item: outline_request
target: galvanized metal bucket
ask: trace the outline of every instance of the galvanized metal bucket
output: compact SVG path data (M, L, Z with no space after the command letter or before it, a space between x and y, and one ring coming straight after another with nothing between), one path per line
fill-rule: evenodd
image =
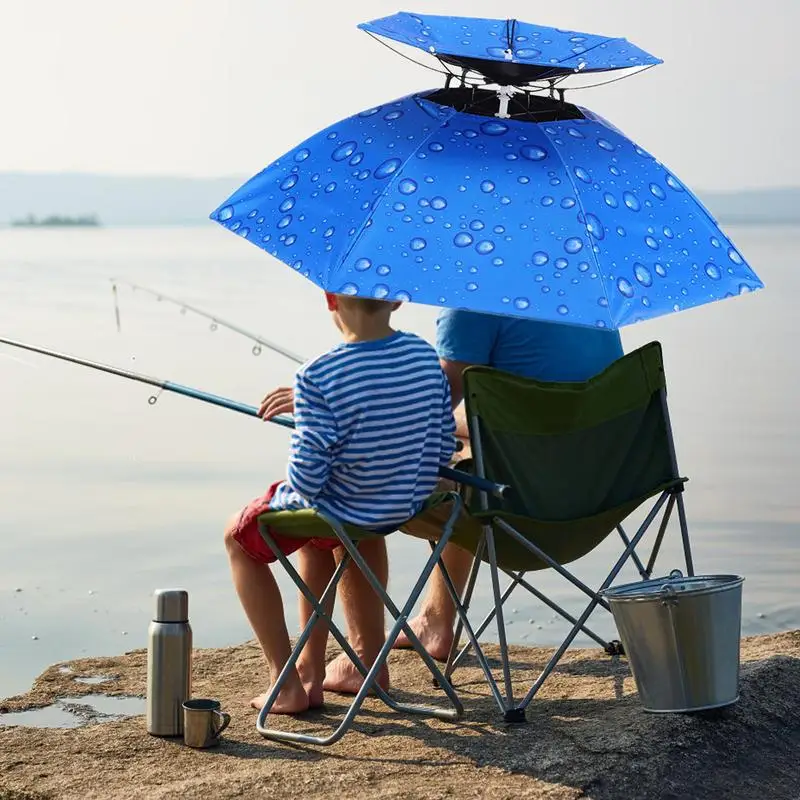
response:
M741 622L742 576L719 575L684 577L677 569L667 577L609 588L602 593L608 601L645 710L659 713L700 711L726 706L737 702L739 691L739 657Z

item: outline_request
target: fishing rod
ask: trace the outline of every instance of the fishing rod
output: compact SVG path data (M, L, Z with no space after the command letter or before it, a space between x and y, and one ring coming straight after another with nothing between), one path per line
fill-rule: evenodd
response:
M259 417L258 408L187 386L153 377L129 370L119 368L61 353L50 349L0 337L0 343L111 374L155 387L162 391L171 392L255 417ZM269 421L287 428L295 428L294 421L286 416L276 416ZM158 395L151 395L147 400L150 405L157 403Z
M230 399L180 384L89 360L15 340L0 337L0 343L113 375L155 387L162 391L167 391L241 413L253 417L260 418L258 408ZM500 498L508 488L488 480L446 467L440 467L439 476L487 491ZM268 421L289 429L295 429L294 419L281 415L272 418ZM159 395L151 395L148 399L149 405L155 405Z
M136 291L141 291L153 296L159 301L166 301L180 307L182 313L189 311L211 321L210 330L215 331L220 326L245 337L255 342L251 352L256 356L261 354L263 346L299 364L304 363L306 359L283 347L237 325L221 318L217 315L210 313L187 303L180 299L168 296L163 293L128 281L123 279L111 278L116 322L118 333L121 329L119 303L117 285L124 285Z

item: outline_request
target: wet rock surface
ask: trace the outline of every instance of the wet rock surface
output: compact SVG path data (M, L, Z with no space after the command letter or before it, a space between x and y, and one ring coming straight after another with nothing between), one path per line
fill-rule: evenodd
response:
M352 731L330 748L296 747L267 742L254 731L256 713L247 701L265 686L266 672L258 649L251 642L234 648L195 651L193 695L218 698L234 718L219 747L205 751L191 751L178 740L149 737L142 716L66 729L0 727L0 800L40 800L44 798L159 798L268 796L275 797L421 798L466 797L622 800L696 800L761 798L799 800L800 791L800 631L743 639L741 701L726 711L694 715L651 715L642 711L626 661L595 650L571 650L528 709L528 725L505 726L475 664L456 672L456 684L467 711L458 724L397 716L375 700L368 700ZM47 706L64 697L74 702L98 692L98 686L75 681L75 677L115 676L101 687L106 695L123 697L145 694L145 652L136 651L114 658L85 659L51 667L38 678L28 694L0 701L0 713ZM429 703L442 699L414 653L394 653L391 663L394 691L403 699ZM305 717L280 719L286 728L319 732L339 717L347 698L327 693L325 709ZM515 691L523 695L550 653L548 649L515 647Z

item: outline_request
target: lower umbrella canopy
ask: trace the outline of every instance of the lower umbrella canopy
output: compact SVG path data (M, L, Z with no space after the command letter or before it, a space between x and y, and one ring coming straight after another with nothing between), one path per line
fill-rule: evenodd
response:
M763 284L702 204L673 173L609 123L587 109L542 97L510 120L469 112L445 90L433 90L367 109L312 136L249 180L211 214L212 219L284 262L326 291L612 329L761 288Z

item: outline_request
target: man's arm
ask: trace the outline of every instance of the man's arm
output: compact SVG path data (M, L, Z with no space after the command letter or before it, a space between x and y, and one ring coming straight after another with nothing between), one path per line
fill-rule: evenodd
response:
M459 361L451 361L441 358L440 363L449 383L452 407L455 411L461 403L463 399L463 371L473 365L469 362ZM455 435L461 439L468 439L469 434L465 418L463 414L456 411L455 415L456 425Z
M449 380L446 376L442 375L441 379L442 391L442 401L441 405L442 419L442 445L440 455L440 466L447 466L450 462L457 447L457 428L452 406Z
M452 405L454 410L463 400L463 371L474 364L462 361L452 361L445 359L440 359L441 366L448 380Z
M459 406L463 399L463 372L467 367L475 365L487 365L492 363L492 353L498 332L499 318L492 315L456 310L443 310L437 320L437 350L442 368L446 375L450 385L453 408Z

